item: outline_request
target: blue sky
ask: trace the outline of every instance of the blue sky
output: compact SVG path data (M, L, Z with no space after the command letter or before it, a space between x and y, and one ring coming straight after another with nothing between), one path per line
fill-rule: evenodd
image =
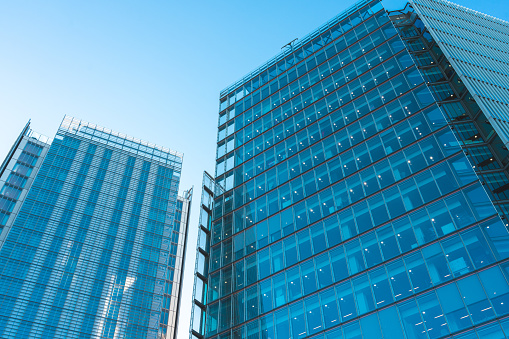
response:
M189 322L200 194L200 187L203 169L213 174L219 91L226 87L280 51L281 47L295 38L303 36L352 4L353 0L236 1L230 0L206 1L172 1L93 0L87 1L22 0L3 2L0 7L0 112L2 131L0 135L0 159L4 158L22 127L31 118L34 130L52 137L64 115L69 115L185 153L181 190L196 186L190 229L179 333L182 338L187 337ZM509 21L509 7L506 0L479 1L475 0L456 0L459 4ZM406 2L401 0L383 0L388 10L402 8Z

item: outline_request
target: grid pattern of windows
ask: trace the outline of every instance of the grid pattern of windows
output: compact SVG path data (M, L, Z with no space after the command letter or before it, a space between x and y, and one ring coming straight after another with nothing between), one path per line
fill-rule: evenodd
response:
M138 146L126 142L136 140L96 126L66 117L53 141L0 251L0 337L61 338L142 338L173 337L177 315L179 288L181 281L183 249L186 233L189 196L176 201L180 174L181 158L177 153L153 146L150 155L147 143L139 142ZM13 188L23 187L40 151L37 145L27 142L4 186ZM14 195L15 191L1 192L5 195Z
M417 61L421 54L427 54L431 63L418 66L434 96L444 110L445 116L459 143L463 148L473 167L483 181L487 184L488 192L500 214L506 218L509 218L504 207L507 203L507 195L509 176L507 169L507 158L509 154L503 140L504 136L497 133L496 128L490 121L490 113L483 108L482 99L472 94L466 87L459 75L461 71L456 65L452 58L446 58L438 43L431 37L430 31L433 32L434 28L426 25L411 7L407 6L404 10L392 12L391 18L412 56ZM422 50L416 50L412 47L419 44L423 46ZM435 12L429 8L424 6L421 10L430 11L431 15ZM406 33L410 31L415 32L412 36ZM448 47L444 46L446 52Z
M442 50L449 56L449 61L457 71L465 85L476 100L491 123L506 145L509 141L509 115L507 114L509 105L509 73L507 64L509 49L508 39L509 23L504 21L443 0L410 0L412 6Z
M202 262L209 266L195 280L195 305L191 338L272 338L376 338L437 338L461 331L502 333L505 322L484 323L506 316L509 312L502 300L494 300L495 293L505 298L509 290L507 264L509 235L455 137L459 132L473 146L478 143L476 130L466 124L453 133L433 99L447 100L458 93L464 95L460 81L455 89L445 86L428 89L415 65L428 66L437 62L425 48L432 45L432 38L417 41L409 48L422 56L414 61L378 1L361 2L340 21L332 21L280 62L245 79L228 93L221 92L215 184L225 190L215 190L213 206L204 209L201 231L207 244L199 246L199 253L207 253ZM405 30L407 36L415 36L423 26ZM430 71L424 76L437 80L443 75ZM499 291L490 295L488 284Z

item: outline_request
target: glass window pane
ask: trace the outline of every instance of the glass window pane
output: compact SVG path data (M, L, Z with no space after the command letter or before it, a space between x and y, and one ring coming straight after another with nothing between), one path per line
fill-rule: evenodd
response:
M421 209L409 215L414 231L417 240L420 246L436 239L437 237L435 230L426 209ZM445 204L443 207L445 208Z
M460 234L464 244L476 269L486 266L494 262L495 259L483 234L479 227L474 227Z
M330 251L330 255L332 267L334 275L334 281L337 282L344 279L349 276L347 264L343 246L339 246Z
M435 292L431 292L417 298L418 303L424 323L430 338L438 338L449 334L449 330L446 322L443 316L444 315Z
M443 248L450 267L454 276L457 277L467 273L474 269L467 252L458 234L446 239L441 242Z
M411 225L408 217L403 217L403 218L396 220L393 225L399 245L402 253L409 251L418 246L418 245L413 229Z
M365 274L355 278L351 280L354 288L355 294L355 299L357 303L358 314L361 315L365 313L369 312L375 309L375 305L373 299L372 293L371 292L370 283L367 275Z
M376 230L377 235L384 260L388 260L400 254L400 253L394 232L391 223Z
M387 270L389 275L392 288L395 300L399 300L404 298L412 294L412 290L403 261L399 259L394 261L387 265Z
M393 296L386 271L384 267L381 267L376 269L369 272L369 276L371 283L371 287L373 291L375 302L377 308L383 307L388 304L393 302Z
M279 274L272 277L272 283L273 293L274 307L276 308L286 303L287 302L286 293L286 284L284 272Z
M363 257L362 252L362 248L360 244L359 239L355 239L345 244L345 246L350 274L354 274L363 270L366 268Z
M300 301L290 306L290 315L292 335L291 338L304 338L306 335L306 323L304 315L303 303L304 302Z
M426 331L425 327L415 300L412 299L410 300L398 305L399 311L406 335L408 339L419 339L423 337L422 334L427 332Z
M444 254L439 244L435 242L435 244L422 248L422 253L426 261L427 266L430 277L434 285L447 281L453 278L448 264Z
M275 315L276 338L289 338L291 337L290 330L290 325L289 320L288 309L287 308L283 308L283 309L276 311L274 315Z
M396 307L391 307L383 310L378 313L380 319L380 323L382 331L384 338L397 339L403 339L405 338L401 324L402 323L399 317L397 312Z
M263 313L269 312L272 308L272 292L271 279L267 279L267 280L260 282L260 312Z
M316 268L316 272L318 277L319 288L323 288L332 284L332 275L329 257L328 252L314 258Z
M340 243L341 241L341 235L337 215L334 215L329 218L325 219L324 224L325 230L327 237L327 239L328 247L332 247Z
M464 301L467 306L473 321L476 324L490 319L495 316L492 306L489 301L476 274L462 279L457 282L459 289Z
M330 288L326 290L321 292L320 295L321 304L324 321L325 329L336 325L340 322L335 290L334 292L334 288Z
M498 266L496 266L486 270L479 272L479 276L481 281L488 296L489 297L497 315L501 316L509 313L509 287L507 282L503 274Z
M319 298L318 294L313 296L305 299L306 321L307 326L308 330L308 334L313 334L318 332L324 329L322 322L321 310Z
M300 281L300 273L299 266L298 266L286 271L286 278L287 286L288 298L290 302L302 296L302 293Z
M246 319L248 320L258 316L259 312L259 299L258 301L259 295L258 286L256 285L252 287L251 287L246 290L246 307L247 305Z
M288 238L283 240L284 247L285 267L289 267L293 265L298 262L297 246L295 236L291 236Z
M302 284L304 292L304 295L307 295L316 291L317 287L316 280L314 262L313 264L313 259L311 259L301 264L300 263L301 270Z
M382 335L378 317L379 316L375 313L360 319L361 328L362 330L363 338L382 338Z
M258 265L258 269L259 279L263 279L268 276L269 276L271 272L270 267L270 261L269 248L265 248L257 253L258 260L257 261Z
M455 283L444 286L436 290L439 299L443 309L449 326L452 332L453 332L472 326L472 322L469 314L464 304Z
M351 319L357 316L357 313L354 300L350 281L349 280L337 286L336 287L336 293L342 319L343 323L344 322Z
M364 257L368 268L376 265L382 262L382 258L377 238L375 232L370 232L361 237L361 241L363 250Z
M272 273L278 272L279 271L284 268L284 262L282 242L277 242L279 243L273 244L270 248L271 255L270 253L272 268Z
M303 260L309 258L312 254L312 249L310 235L309 228L297 233L298 246L299 252L299 260Z

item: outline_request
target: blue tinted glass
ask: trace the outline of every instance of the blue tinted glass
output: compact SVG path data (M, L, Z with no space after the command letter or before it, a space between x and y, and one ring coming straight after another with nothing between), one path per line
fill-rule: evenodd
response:
M301 264L300 263L302 279L302 284L304 292L304 295L307 295L316 291L317 287L315 271L314 263L312 259L311 259Z
M342 238L345 240L350 238L356 235L357 233L356 227L353 214L351 209L347 209L339 214L340 225Z
M476 269L480 268L489 264L495 261L495 259L483 234L483 233L479 227L475 227L461 233L461 237Z
M422 256L420 252L418 251L404 257L404 259L409 277L413 287L414 293L418 293L432 287L432 282Z
M332 268L333 269L334 281L337 282L349 276L346 258L343 246L340 246L330 251L330 256Z
M312 255L312 249L310 235L309 228L297 233L298 248L299 250L299 258L301 261L308 258Z
M492 318L495 316L492 306L489 301L476 274L462 279L457 282L460 292L467 307L474 323L477 324Z
M260 330L261 339L265 339L274 338L274 325L273 314L270 314L260 318Z
M394 231L390 224L380 228L376 231L380 246L383 256L384 260L388 260L400 254Z
M360 323L362 331L363 337L366 338L382 338L382 335L378 317L376 313L360 319Z
M499 267L495 266L487 270L479 272L479 277L481 281L486 293L490 299L493 306L497 315L501 316L509 313L509 287L507 282Z
M354 274L363 270L366 268L364 261L362 252L362 248L360 245L359 239L355 239L345 244L345 246L350 274Z
M455 283L444 286L436 290L439 299L447 321L450 328L452 332L466 328L472 326L472 322L470 318L469 314L464 304Z
M391 284L395 300L399 300L404 298L412 293L412 288L409 281L405 267L402 260L399 259L387 265L387 269Z
M469 225L475 222L475 218L464 197L462 193L458 193L444 199L448 209L449 209L450 213L457 228L461 228ZM447 227L447 231L451 229L451 227Z
M358 321L354 321L354 322L348 324L343 327L343 331L344 337L346 339L362 339L362 335L359 322Z
M432 222L426 210L422 209L409 215L416 238L420 246L421 245L430 242L437 238Z
M263 313L267 312L271 310L272 310L272 290L271 281L269 278L268 280L262 281L260 284L260 312Z
M375 300L375 304L377 308L383 307L388 304L393 302L394 299L388 277L384 267L381 267L376 269L369 272L369 277L371 282L371 286Z
M313 246L313 251L315 254L320 252L326 249L327 246L323 227L323 223L320 222L312 226L310 230L311 230L311 234Z
M504 334L500 325L496 321L495 323L491 323L477 328L477 333L480 338L490 338L488 339L503 338Z
M447 259L450 267L455 277L462 275L471 271L474 269L467 252L460 239L459 235L455 235L455 236L448 238L441 242Z
M449 330L445 321L443 317L443 312L436 295L434 291L420 296L417 299L419 308L430 338L438 338L443 336L449 334Z
M302 300L290 306L290 317L292 334L291 338L304 338L306 335L306 322L304 314L303 304Z
M382 262L382 257L380 251L378 240L376 236L375 232L371 232L361 237L361 242L362 244L364 257L368 268L376 265Z
M491 248L495 255L498 260L509 257L509 235L507 232L505 227L499 218L494 218L480 225Z
M401 338L401 339L405 338L403 331L401 327L401 321L399 317L397 312L396 307L390 307L383 310L378 313L380 319L380 323L382 331L384 338L391 338L397 339Z
M455 228L451 218L448 210L443 201L439 201L439 202L427 207L428 212L430 216L433 226L438 236L441 237L449 233L454 232Z
M286 293L286 285L285 276L284 272L279 274L272 277L272 289L273 295L274 307L278 307L286 303L287 302Z
M432 281L435 285L442 282L449 280L453 278L448 264L445 256L439 244L435 242L435 244L422 248L423 257L425 258L429 273Z
M319 297L317 294L313 296L305 299L305 306L306 322L309 334L313 334L323 330L321 310Z
M285 267L289 267L295 264L298 260L297 247L296 240L294 236L292 236L283 240L284 248Z
M325 230L327 237L327 242L329 247L333 247L341 242L341 235L339 225L339 223L336 215L325 219L324 224Z
M422 320L418 307L415 300L410 300L398 305L398 308L406 335L407 338L417 339L422 338L422 334L427 332L424 326L423 318Z
M347 281L337 286L336 287L336 293L342 319L343 322L351 319L357 316L356 308L350 281Z
M284 262L282 242L277 242L279 243L273 244L270 248L270 255L272 267L272 273L277 272L284 268Z
M269 276L271 272L270 267L270 261L269 248L265 248L265 249L258 252L257 255L258 271L259 279L263 279L268 276Z
M328 328L336 325L340 322L338 309L336 295L333 287L328 289L320 293L320 298L325 328Z
M275 315L275 319L276 337L286 338L290 338L291 336L289 319L288 310L287 308L283 308L283 309L276 311L274 315Z
M286 271L287 292L289 301L292 301L302 296L302 293L300 281L300 275L299 266L298 266Z
M329 256L328 252L323 254L314 258L319 288L322 288L328 286L333 282Z
M409 220L408 217L404 217L399 219L393 223L394 230L401 250L401 252L406 252L418 246L417 241Z
M355 299L357 303L358 314L360 315L371 311L375 309L375 305L371 291L370 284L369 280L367 275L362 275L351 280L354 288L355 295Z
M259 312L259 293L258 288L256 285L246 290L246 319L248 320L258 316Z

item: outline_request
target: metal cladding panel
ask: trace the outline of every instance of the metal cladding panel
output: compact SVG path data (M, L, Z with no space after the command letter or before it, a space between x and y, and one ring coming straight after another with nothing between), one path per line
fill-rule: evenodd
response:
M509 143L509 22L478 12L448 1L438 0L410 0L411 5L424 23L465 84L504 142L507 147Z

